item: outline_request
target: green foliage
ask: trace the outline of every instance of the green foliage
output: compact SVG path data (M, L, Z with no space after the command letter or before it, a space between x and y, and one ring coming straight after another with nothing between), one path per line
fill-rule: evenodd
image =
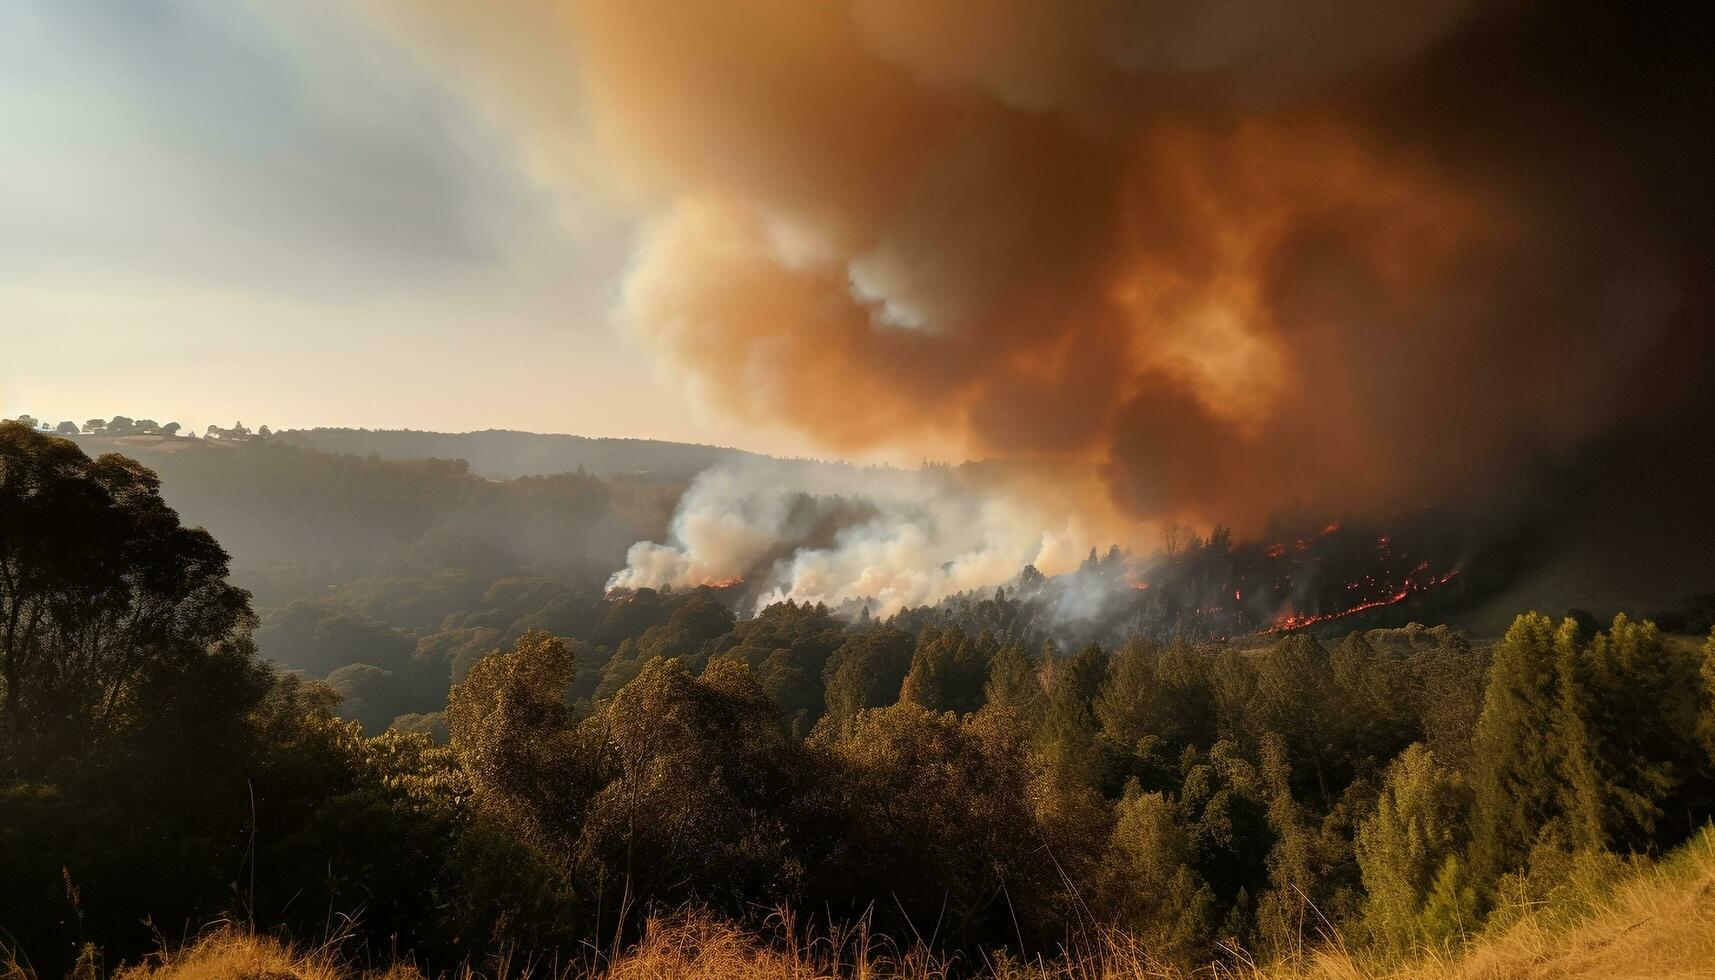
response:
M1607 630L1524 615L1492 650L1440 629L1369 630L1329 647L1303 634L1206 645L1143 642L1027 657L1028 618L1005 592L962 599L960 627L926 611L847 624L822 606L781 603L740 621L713 589L600 595L556 575L495 558L496 516L601 496L581 480L522 482L490 498L459 466L425 465L395 485L406 549L435 557L366 559L312 601L282 603L256 635L297 673L279 674L256 660L245 594L226 583L225 556L205 533L183 530L148 470L113 456L91 462L67 442L0 429L0 683L6 711L0 731L0 921L47 970L75 965L91 941L124 959L153 941L144 924L243 920L305 936L346 914L370 949L392 944L439 972L513 948L564 954L636 936L649 911L688 903L748 921L784 904L900 936L933 923L925 938L956 951L1044 951L1092 927L1120 926L1162 960L1186 969L1239 967L1226 950L1295 958L1334 930L1383 954L1454 944L1530 901L1575 910L1633 853L1664 849L1714 813L1715 636L1697 653L1621 616ZM1218 580L1231 549L1219 534L1190 548L1199 575ZM327 463L290 453L272 463L386 480L367 461ZM450 488L479 512L454 519L432 502ZM1093 556L1088 574L1112 574L1124 556Z
M845 625L831 615L825 606L785 602L771 604L753 618L737 622L721 645L723 656L740 659L749 664L766 691L779 704L795 734L806 735L823 714L826 702L825 675L832 655L847 640Z
M553 850L566 848L575 839L594 787L587 760L577 751L577 734L566 697L573 673L573 661L561 640L546 634L527 634L510 650L496 652L481 660L449 695L445 715L451 746L469 783L478 806L537 845Z
M1047 674L1047 702L1038 739L1050 767L1075 783L1094 786L1100 782L1102 757L1095 741L1099 728L1093 705L1107 673L1109 657L1099 646L1089 645L1071 657L1053 663Z
M1011 712L1026 729L1034 730L1041 721L1046 708L1046 700L1037 665L1017 644L1011 644L1001 649L990 662L990 673L984 685L983 696L985 708Z
M1533 613L1518 617L1496 648L1483 707L1473 740L1473 783L1475 811L1471 854L1473 870L1480 880L1492 881L1504 871L1520 865L1540 834L1551 828L1560 817L1559 754L1554 743L1559 695L1557 679L1558 648L1575 641L1575 626L1569 619L1558 631L1547 617Z
M841 880L822 884L823 893L837 886L842 914L860 914L866 902L882 899L884 919L905 930L914 922L937 921L956 942L981 938L1015 940L1023 927L1035 934L1060 918L1065 897L1056 863L1056 845L1066 845L1058 860L1076 867L1085 860L1078 843L1060 834L1053 812L1035 806L1040 786L1020 731L994 718L959 721L950 713L937 714L906 702L859 713L832 751L839 766L838 807L846 826L827 868ZM907 921L892 919L895 910Z
M1669 806L1683 801L1683 792L1703 765L1695 735L1699 705L1696 688L1686 683L1696 667L1695 659L1665 644L1654 623L1629 621L1623 614L1616 617L1608 631L1596 635L1566 675L1568 692L1578 691L1583 697L1567 697L1568 710L1578 706L1584 743L1569 759L1568 779L1573 785L1576 802L1574 839L1588 849L1624 852L1654 851L1664 842L1658 837Z
M1480 881L1523 867L1528 856L1545 846L1586 852L1652 850L1664 844L1662 819L1668 806L1707 807L1707 774L1696 739L1699 705L1696 687L1687 683L1695 670L1693 658L1668 648L1653 625L1616 617L1610 629L1582 643L1578 624L1570 618L1555 627L1542 615L1520 616L1496 651L1483 711L1474 741L1475 828L1471 861Z
M899 698L934 711L951 711L962 716L982 707L991 662L998 652L998 645L989 633L973 639L956 627L946 628L931 628L919 634L909 671L903 681Z
M1442 946L1476 925L1474 898L1461 858L1467 843L1471 793L1461 776L1440 766L1431 750L1414 743L1390 766L1373 813L1358 829L1355 849L1368 896L1364 909L1364 924L1379 945L1397 954L1421 945Z
M147 720L140 712L146 688L198 670L211 653L246 653L251 616L247 594L227 583L228 556L207 532L183 527L160 497L158 477L136 462L113 454L90 460L75 443L11 422L0 423L0 693L1 767L36 773Z
M863 709L888 705L898 700L899 694L915 653L915 637L892 627L880 627L852 634L827 662L826 711L822 724L837 732L848 728Z
M1182 965L1192 965L1206 952L1214 926L1215 896L1193 867L1197 856L1191 837L1172 802L1159 793L1146 793L1132 781L1115 807L1114 828L1102 860L1100 884L1105 907L1119 923L1163 959Z
M583 723L580 730L596 753L600 785L581 824L577 852L581 865L613 890L612 902L623 901L623 892L671 903L693 899L736 912L746 898L766 894L795 895L808 863L794 848L804 839L795 832L800 804L818 771L812 752L785 731L777 708L742 662L718 658L701 677L693 677L681 661L654 659L603 709Z

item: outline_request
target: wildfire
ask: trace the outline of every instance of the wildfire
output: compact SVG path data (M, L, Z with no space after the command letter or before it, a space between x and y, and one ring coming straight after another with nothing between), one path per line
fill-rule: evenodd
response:
M703 586L714 589L721 589L730 588L742 584L744 580L742 576L735 576L730 578L711 580L703 583Z
M1276 633L1290 631L1329 621L1336 620L1369 610L1396 604L1404 601L1414 595L1444 584L1461 574L1457 569L1422 581L1414 577L1428 569L1426 561L1415 568L1398 591L1382 598L1366 601L1336 612L1320 614L1306 614L1288 613L1281 615L1265 633ZM1348 590L1357 588L1357 583L1347 585Z

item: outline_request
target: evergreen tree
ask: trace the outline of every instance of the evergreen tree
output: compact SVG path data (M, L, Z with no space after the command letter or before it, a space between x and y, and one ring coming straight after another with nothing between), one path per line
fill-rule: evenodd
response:
M1701 764L1696 737L1698 702L1696 689L1684 681L1691 676L1694 660L1667 647L1654 623L1632 621L1622 614L1576 658L1577 669L1566 673L1564 705L1582 709L1582 718L1565 720L1566 731L1585 736L1583 745L1574 740L1568 744L1568 780L1573 791L1575 843L1590 850L1643 851L1653 849L1666 810Z
M925 630L918 638L910 669L901 685L900 700L917 704L934 711L952 711L961 715L970 713L981 706L990 663L997 645L989 633L973 639L957 627Z
M1033 732L1045 713L1046 700L1036 665L1018 644L1010 644L998 652L990 662L989 676L984 687L984 707L996 711L1009 711L1017 716L1019 724L1028 732Z
M1575 636L1576 625L1568 620L1559 631L1545 615L1532 613L1518 616L1496 648L1482 710L1473 740L1473 769L1474 813L1470 863L1480 882L1493 882L1500 874L1522 864L1541 831L1557 817L1562 794L1560 784L1560 758L1553 743L1558 713L1557 636Z
M1193 867L1196 855L1191 838L1171 803L1160 793L1144 793L1134 780L1126 786L1122 799L1115 806L1115 824L1101 865L1100 889L1106 909L1153 953L1175 963L1189 965L1206 955L1213 924L1214 894Z
M1050 678L1044 722L1040 733L1043 749L1051 767L1066 777L1088 785L1095 785L1100 777L1096 738L1099 728L1092 705L1107 671L1108 656L1099 646L1092 644L1065 661L1055 665Z
M910 634L892 627L883 627L852 635L827 661L826 712L819 725L837 733L846 730L863 709L891 705L897 701L915 653L915 640Z
M1442 768L1429 749L1414 743L1390 766L1373 814L1359 826L1355 849L1368 896L1363 920L1374 940L1383 948L1399 954L1422 944L1438 945L1454 937L1448 926L1464 928L1474 924L1462 895L1467 890L1460 856L1466 845L1471 791L1458 773Z

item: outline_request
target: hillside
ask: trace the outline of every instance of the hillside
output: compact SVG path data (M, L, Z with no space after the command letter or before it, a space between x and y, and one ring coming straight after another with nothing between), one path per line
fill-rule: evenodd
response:
M312 965L327 972L409 960L441 972L471 963L491 977L510 955L624 976L1229 976L1284 962L1305 977L1513 976L1529 968L1692 975L1708 948L1705 904L1675 897L1687 878L1707 877L1715 812L1715 637L1668 636L1646 621L1520 615L1492 645L1437 627L1194 640L1137 635L1061 647L1044 639L1042 577L962 603L846 622L821 604L778 603L739 619L724 588L605 590L568 579L563 554L583 554L618 514L617 486L588 475L484 481L456 460L388 461L257 441L163 451L161 473L11 424L0 426L0 624L0 677L0 939L43 976L104 976L76 965L88 943L116 966L232 922L306 942L341 935ZM365 549L293 567L311 593L270 606L238 586L220 541L183 523L167 499L186 480L266 524ZM1187 581L1211 576L1235 553L1221 541L1185 550ZM269 975L232 962L250 941L231 937L202 976ZM1125 582L1122 554L1074 574L1137 595ZM1412 957L1423 949L1469 949L1468 959ZM682 908L700 915L677 929L658 917ZM792 927L778 909L811 909ZM1636 857L1676 853L1654 869Z
M464 433L444 433L409 430L376 430L345 428L319 428L281 432L275 438L289 443L325 451L363 455L374 454L389 460L437 458L466 460L475 474L496 480L583 470L596 476L637 475L670 482L683 482L716 463L756 457L751 453L729 448L646 439L602 438L505 430L488 430Z

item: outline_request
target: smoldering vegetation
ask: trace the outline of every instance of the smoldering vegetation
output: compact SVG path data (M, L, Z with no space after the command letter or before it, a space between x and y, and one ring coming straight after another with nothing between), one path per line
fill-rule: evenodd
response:
M1430 592L1441 611L1454 610L1472 580L1491 592L1510 569L1494 558L1492 531L1450 513L1420 511L1385 524L1276 519L1263 540L1239 541L1223 526L1205 533L1175 524L1163 527L1154 547L1082 546L1105 532L1090 522L1076 493L1063 499L1071 511L1045 513L1042 495L1021 488L1016 472L996 466L930 467L915 471L824 464L776 462L725 466L700 474L677 505L666 542L640 542L628 551L627 566L608 581L610 591L713 586L745 616L784 600L825 606L849 621L908 613L922 622L984 620L978 609L990 595L1013 602L1003 633L1033 645L1051 639L1070 649L1089 641L1120 642L1130 636L1207 638L1244 636L1332 621L1409 602L1419 615ZM983 621L980 628L1003 628L997 621Z
M1055 510L1050 500L1025 493L1018 482L980 467L925 467L915 470L808 462L772 461L719 466L697 476L678 503L665 541L637 543L608 585L613 588L682 588L706 584L740 585L750 611L786 598L888 616L906 607L936 602L956 592L1004 583L1030 563L1056 570L1075 567L1082 546L1100 532L1073 492Z

